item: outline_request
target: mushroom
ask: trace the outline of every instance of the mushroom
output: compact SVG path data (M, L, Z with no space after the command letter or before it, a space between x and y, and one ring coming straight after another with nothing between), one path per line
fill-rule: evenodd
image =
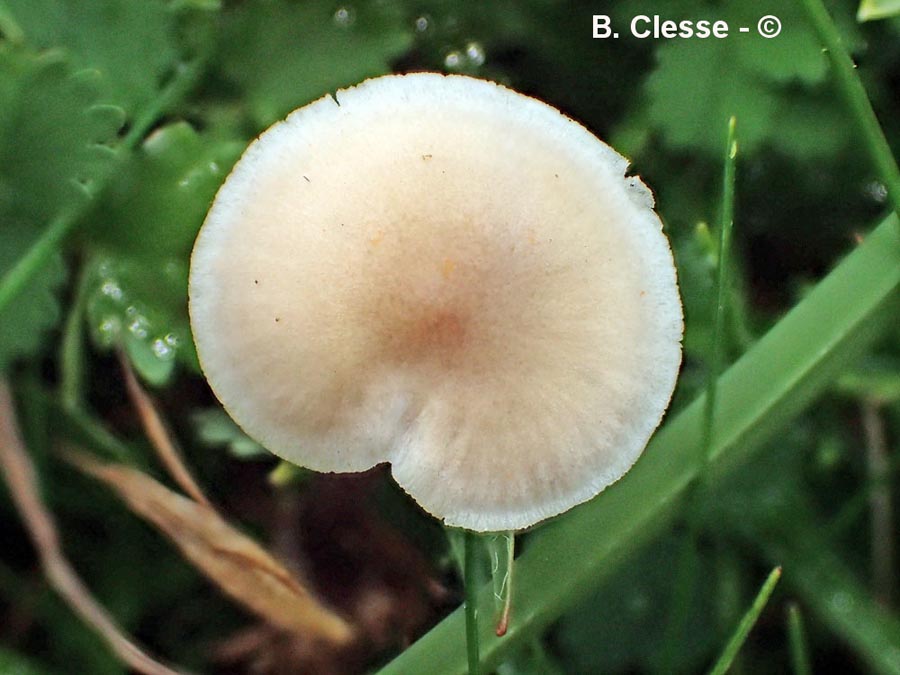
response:
M631 468L663 416L674 387L681 360L682 313L672 255L649 191L638 178L625 175L628 161L573 120L548 105L494 83L468 77L421 73L374 78L298 109L252 142L219 191L193 249L190 278L190 320L203 370L223 406L249 435L285 460L322 472L354 472L388 461L396 481L427 511L449 524L478 532L523 529L593 497Z

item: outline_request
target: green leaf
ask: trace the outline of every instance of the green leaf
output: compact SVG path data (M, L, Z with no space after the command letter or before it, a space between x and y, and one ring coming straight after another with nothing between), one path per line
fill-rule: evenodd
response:
M92 244L98 244L119 254L125 254L155 262L169 255L185 262L198 232L216 192L245 146L243 141L224 140L201 134L186 122L177 122L151 133L110 186L103 202L92 216L86 234Z
M241 3L225 15L217 61L225 79L237 87L256 127L266 127L292 110L335 90L390 71L390 63L405 52L411 43L413 26L407 24L397 6L372 0L360 0L346 5L308 2L291 3L280 0L262 0L254 3Z
M173 258L151 264L147 260L132 256L97 252L90 259L91 272L86 282L86 318L94 345L102 350L117 348L123 349L136 369L147 382L157 386L165 384L173 373L177 358L190 366L197 362L191 343L185 305L187 270L185 263Z
M738 467L763 440L772 437L813 399L842 367L895 322L900 285L900 229L894 216L884 222L795 308L721 377L709 478L711 486L719 483L727 472ZM506 636L498 639L486 625L481 629L481 652L485 669L498 665L508 651L541 632L578 598L597 586L631 551L647 540L677 513L676 504L695 476L703 407L702 397L662 427L632 471L597 498L540 528L530 536L527 547L517 561L517 584L514 590L515 617ZM462 611L457 610L386 667L384 673L465 672L466 662ZM492 588L486 587L479 594L479 611L488 615L493 605Z
M104 83L104 97L132 113L156 96L164 75L171 69L177 58L174 42L173 17L161 0L6 0L10 12L23 31L28 44L39 49L61 48L69 55L76 67L94 69L102 75Z
M857 15L857 19L861 22L887 18L894 16L900 15L900 0L862 0L859 6Z
M822 52L814 32L809 29L802 8L792 0L768 0L760 3L727 3L725 17L734 32L739 26L750 27L749 33L735 33L721 43L732 41L735 61L732 65L765 80L781 83L786 83L795 80L810 84L822 82L827 74L827 58ZM782 32L774 38L766 38L760 35L757 29L757 22L765 15L775 15L782 23Z
M657 48L658 66L645 83L649 96L648 119L674 147L696 149L716 157L720 151L720 137L708 130L717 128L732 113L741 121L742 150L753 152L766 143L779 147L785 152L817 157L832 155L848 142L847 135L840 131L847 123L841 111L835 111L823 86L828 70L828 62L813 31L804 17L802 8L788 0L775 0L763 4L729 3L721 8L720 17L728 21L733 33L721 40L682 40L666 42ZM767 39L757 33L757 21L767 13L781 18L783 29L778 37ZM855 26L844 13L840 22L844 39L853 46L861 41ZM739 26L750 27L747 33L736 32Z
M60 311L56 291L65 278L65 270L61 257L56 254L38 273L20 295L16 301L0 312L0 372L5 371L14 359L34 354L38 350L47 331L57 324L60 318ZM10 227L0 224L0 273L6 271L29 247L31 239Z
M773 122L773 96L770 85L753 74L735 66L733 50L728 40L718 40L710 44L697 40L684 40L665 44L657 49L658 66L647 81L646 87L650 98L648 116L650 123L664 134L667 141L674 146L700 149L717 157L721 150L721 138L719 133L710 133L710 129L718 129L722 120L733 114L741 119L744 149L751 149L767 137Z
M244 433L224 410L220 408L209 408L195 411L191 414L191 419L200 442L210 447L227 447L231 454L242 459L250 459L260 457L271 457L263 447Z
M195 371L199 368L192 342L187 313L187 280L191 247L215 193L244 144L200 136L191 126L181 121L152 133L118 176L91 218L86 245L92 252L93 274L88 282L86 315L95 345L103 349L122 347L136 369L148 383L159 386L168 382L178 361Z
M30 247L57 212L79 198L80 190L96 178L109 160L109 149L99 144L114 135L121 121L113 108L97 105L99 80L91 73L75 74L58 53L37 57L26 50L0 43L0 276L6 273ZM13 359L35 353L49 328L57 323L60 313L54 293L65 276L60 255L53 255L38 271L17 299L0 311L0 370L5 370Z
M122 121L114 108L97 104L103 81L93 72L74 72L66 60L57 52L36 56L24 49L16 49L0 43L0 217L4 227L40 228L64 206L76 198L81 188L95 179L110 160L111 149L101 144L113 139Z

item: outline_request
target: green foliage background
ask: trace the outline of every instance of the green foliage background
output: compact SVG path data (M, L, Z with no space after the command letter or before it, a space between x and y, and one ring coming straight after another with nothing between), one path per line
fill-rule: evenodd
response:
M238 432L203 388L185 311L189 251L214 193L249 140L292 110L338 88L383 73L423 69L474 74L503 82L561 108L616 147L653 189L676 255L686 314L685 366L668 421L632 475L590 504L520 537L521 565L510 635L500 641L485 634L485 660L501 673L697 672L710 666L771 566L784 564L784 578L733 672L789 672L792 659L784 608L795 602L804 616L815 672L900 672L900 627L895 600L876 601L870 550L872 538L898 535L871 529L867 498L876 490L897 493L900 432L900 323L897 311L900 253L896 221L887 220L887 193L865 151L856 122L837 95L827 58L799 3L695 0L590 3L559 0L355 0L345 3L315 0L0 0L0 274L6 275L37 245L42 250L15 295L0 295L0 369L14 384L26 439L41 472L44 495L60 522L67 553L98 597L125 627L167 658L202 672L214 670L207 648L248 621L153 533L112 498L53 458L54 445L72 443L146 467L152 454L123 407L113 351L120 348L163 404L198 477L221 504L238 503L233 496L274 466L265 452ZM12 502L0 491L0 672L124 672L100 641L45 587ZM714 457L704 489L690 493L701 423L700 404L711 353L717 222L726 119L736 115L740 142L734 248L723 349L732 367L723 378ZM900 147L900 27L896 3L865 0L866 16L887 15L881 22L857 23L855 3L833 2L829 8L893 148ZM736 33L724 40L635 40L623 36L636 13L727 20L733 28L772 13L783 21L783 34L771 40ZM458 672L466 663L461 617L455 613L394 662L400 643L365 664L403 673ZM396 497L383 507L387 519L419 546L451 589L459 589L447 545L412 504ZM874 407L891 451L887 475L872 482L862 410ZM620 27L621 40L591 40L591 14L603 11ZM817 286L852 250L853 256Z

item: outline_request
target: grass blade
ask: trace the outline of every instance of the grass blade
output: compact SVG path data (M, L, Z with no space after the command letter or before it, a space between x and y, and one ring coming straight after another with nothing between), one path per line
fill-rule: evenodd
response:
M791 513L791 520L781 521L781 526L773 528L769 522L754 523L750 518L744 525L749 527L744 538L747 543L758 548L770 560L778 560L788 572L785 581L793 593L801 597L807 611L857 653L870 672L888 675L900 675L900 619L877 603L869 590L860 583L836 553L822 538L822 533L811 516L802 509L794 508ZM764 530L766 537L759 536Z
M889 18L900 14L900 0L862 0L859 6L856 19L860 22Z
M810 660L802 612L796 604L791 604L788 609L788 633L792 667L794 675L812 675Z
M710 675L726 675L734 660L766 605L773 591L781 576L781 567L775 567L767 578L756 597L750 608L741 620L718 660L710 671Z
M875 339L896 323L900 282L900 226L893 215L870 234L863 243L721 377L710 464L710 481L715 481L747 460L753 449L779 431L814 399L819 392ZM543 526L531 536L516 564L517 582L512 594L517 617L504 638L496 638L489 626L479 626L482 666L486 671L502 662L506 654L537 634L600 582L677 514L677 503L697 473L696 462L704 403L702 396L660 428L635 468L596 499ZM387 666L384 673L466 673L467 659L462 640L464 616L458 609ZM493 590L488 584L479 593L479 605L485 613L493 608Z
M723 368L724 356L724 322L729 284L729 272L730 246L734 220L735 177L737 150L736 129L736 119L733 115L728 122L726 149L723 174L722 212L720 227L718 262L716 276L716 294L712 353L709 366L709 376L704 410L701 479L711 458L713 421L718 393L718 381Z
M854 63L843 45L837 29L821 0L801 0L809 19L826 49L833 68L839 90L854 118L867 150L880 178L887 190L896 213L900 215L900 170L859 77Z
M725 353L724 338L724 324L727 300L729 296L730 246L734 220L735 180L737 150L736 131L736 118L732 116L728 119L723 167L722 198L718 248L718 260L714 290L713 309L714 320L712 349L707 368L707 385L702 427L702 440L698 447L698 487L702 490L711 456L713 423L718 393L718 380L722 372ZM671 672L676 648L683 634L687 620L690 599L693 595L695 580L693 572L696 566L698 530L696 509L701 497L695 492L690 498L692 502L688 511L688 530L678 562L670 607L670 615L662 650L662 673Z

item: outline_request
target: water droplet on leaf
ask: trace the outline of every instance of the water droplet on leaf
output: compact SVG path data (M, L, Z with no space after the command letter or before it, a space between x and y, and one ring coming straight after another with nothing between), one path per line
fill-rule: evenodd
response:
M465 51L466 55L471 64L475 66L480 66L484 64L486 58L484 49L480 43L473 41L466 44Z
M341 27L347 27L352 24L354 18L352 9L345 7L340 7L334 13L333 17L335 24Z
M95 329L95 337L98 343L106 347L111 347L118 341L121 330L121 322L118 316L111 315L104 318Z
M151 343L151 348L155 356L163 360L169 360L175 357L175 349L167 343L165 339L161 338L157 338Z
M124 294L118 283L112 279L106 279L101 286L101 293L106 296L116 301L122 300Z

